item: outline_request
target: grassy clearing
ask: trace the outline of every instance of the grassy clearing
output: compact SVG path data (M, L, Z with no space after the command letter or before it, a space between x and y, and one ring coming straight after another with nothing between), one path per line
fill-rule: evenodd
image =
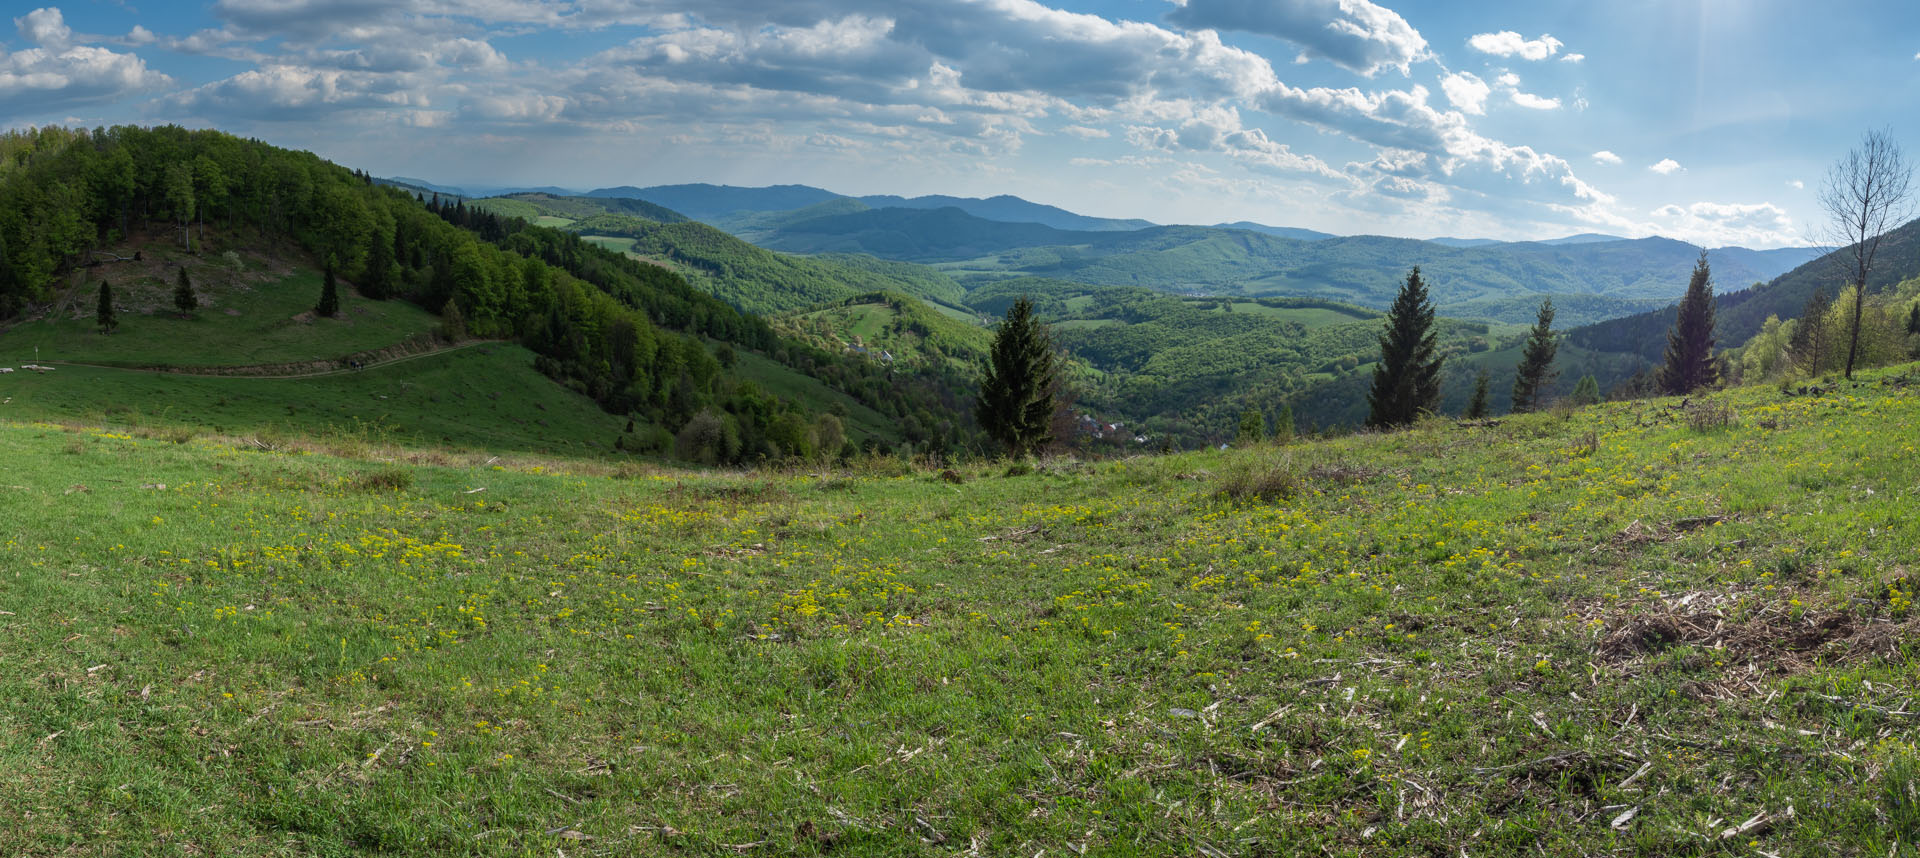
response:
M43 375L20 371L0 376L0 420L82 422L116 429L139 428L193 433L258 434L284 438L315 436L419 447L537 451L591 455L608 452L625 423L532 369L532 353L508 344L484 344L345 374L297 379L197 376L66 365Z
M1715 397L1733 419L1697 419L1696 408L1660 400L1297 446L1049 466L1017 478L983 466L942 478L877 462L854 474L644 474L628 480L530 468L410 466L15 424L1 428L0 668L0 853L629 855L1440 854L1909 854L1920 814L1912 605L1920 374L1905 366L1805 397L1757 387Z
M201 305L191 317L182 317L173 309L174 268L157 267L165 273L123 277L111 265L91 270L89 280L76 288L71 298L46 317L18 324L0 334L0 365L17 366L38 359L132 366L235 366L335 359L345 355L388 347L408 339L430 337L438 318L403 300L369 301L344 288L338 318L316 318L311 312L322 289L320 273L308 269L256 274L229 282L223 270L189 261ZM94 322L98 281L106 278L114 288L120 325L112 335L100 334Z

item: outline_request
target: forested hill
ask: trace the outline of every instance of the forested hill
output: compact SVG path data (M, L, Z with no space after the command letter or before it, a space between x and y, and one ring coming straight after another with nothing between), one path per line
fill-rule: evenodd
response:
M711 461L743 461L791 454L810 444L807 427L819 424L827 403L790 401L749 376L741 352L755 353L815 379L888 417L933 413L945 428L940 443L965 443L970 431L962 414L966 393L954 380L909 375L781 338L765 321L706 294L669 269L628 258L569 233L409 194L313 156L221 133L169 127L90 130L51 128L0 134L0 323L92 284L97 251L119 247L132 234L165 233L196 253L217 253L223 248L203 246L210 225L217 240L273 249L337 271L366 298L407 300L443 315L451 332L522 342L539 355L539 369L617 414L631 415L684 455Z
M1715 297L1716 332L1722 347L1742 344L1759 332L1768 317L1797 318L1817 289L1824 289L1832 296L1845 281L1852 249L1846 248L1806 262L1763 285L1740 289L1741 281L1723 275L1717 260L1714 267L1716 286L1721 290ZM1567 340L1588 350L1639 355L1649 361L1660 361L1676 310L1671 306L1569 330ZM1920 275L1920 220L1915 220L1883 236L1868 284L1870 292L1880 292L1908 278Z

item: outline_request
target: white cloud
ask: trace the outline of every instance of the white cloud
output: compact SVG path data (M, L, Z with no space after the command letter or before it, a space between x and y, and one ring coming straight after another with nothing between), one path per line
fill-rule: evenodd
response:
M1475 75L1465 72L1450 73L1441 80L1441 88L1451 104L1464 113L1471 115L1483 115L1485 111L1485 102L1491 91L1489 85Z
M1110 132L1104 129L1095 128L1079 125L1071 125L1062 127L1061 131L1066 134L1084 139L1103 139L1111 136Z
M1511 100L1516 104L1522 107L1538 110L1554 110L1562 107L1559 98L1547 98L1535 94L1518 91L1514 91L1511 95Z
M1648 167L1649 170L1658 174L1667 175L1684 169L1678 162L1670 158L1666 158Z
M1184 0L1167 18L1180 27L1243 31L1278 37L1301 47L1303 57L1318 57L1370 78L1388 67L1407 75L1411 63L1427 55L1427 42L1401 15L1366 0L1296 0L1278 3L1265 0Z
M44 47L0 54L0 114L47 113L73 104L103 102L164 87L172 82L168 76L149 69L137 55L117 53L97 46L70 46L57 49Z
M1804 181L1800 180L1788 180L1786 185L1797 190L1802 190L1806 187Z
M1476 51L1499 57L1517 57L1531 61L1539 61L1556 54L1563 45L1559 40L1544 34L1536 40L1528 40L1516 32L1502 31L1495 33L1484 33L1471 36L1467 43Z
M1496 79L1497 83L1506 87L1518 87L1521 81L1518 75L1509 71L1500 74Z
M1783 246L1798 243L1801 239L1785 209L1768 202L1745 204L1698 202L1686 206L1668 205L1657 208L1652 213L1660 222L1659 232L1708 247L1734 245L1754 247Z
M1582 62L1587 57L1583 54L1579 53L1569 53L1562 56L1560 62L1572 63L1576 64Z
M1608 165L1618 165L1624 160L1616 154L1608 150L1601 150L1594 153L1591 157L1596 163Z
M62 49L71 43L72 31L64 22L62 12L58 8L45 7L35 9L24 16L13 19L21 36L28 41L52 50Z
M1220 152L1245 164L1287 172L1304 173L1332 179L1344 179L1343 175L1315 157L1292 152L1289 146L1272 141L1263 130L1243 128L1238 112L1231 108L1208 108L1176 128L1139 125L1128 128L1127 139L1136 146L1168 152L1203 151Z

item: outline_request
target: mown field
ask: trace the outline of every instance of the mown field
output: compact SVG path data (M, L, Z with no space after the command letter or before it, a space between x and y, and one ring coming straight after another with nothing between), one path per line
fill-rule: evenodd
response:
M562 462L380 454L346 458L21 422L0 426L0 715L0 855L1281 855L1912 854L1920 817L1913 630L1920 369L1909 365L1801 396L1766 388L1289 446L1045 466L1021 476L984 464L943 476L876 459L844 472L698 473Z

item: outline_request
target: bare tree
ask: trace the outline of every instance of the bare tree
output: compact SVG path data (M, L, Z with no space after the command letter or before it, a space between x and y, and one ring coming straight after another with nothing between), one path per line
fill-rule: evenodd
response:
M1906 160L1901 149L1887 130L1872 130L1863 135L1862 142L1829 169L1818 198L1830 219L1824 236L1846 280L1855 290L1845 374L1850 380L1858 354L1864 293L1880 241L1887 232L1909 220L1914 212L1911 195L1912 165Z

